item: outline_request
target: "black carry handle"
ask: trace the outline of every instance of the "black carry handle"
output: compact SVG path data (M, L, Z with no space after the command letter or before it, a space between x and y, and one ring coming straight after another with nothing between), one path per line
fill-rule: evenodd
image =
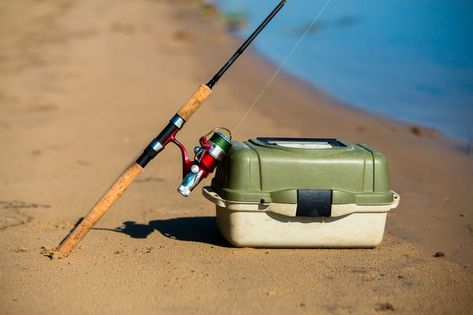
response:
M315 217L331 217L332 195L332 190L319 190L305 189L297 190L297 203L296 216Z

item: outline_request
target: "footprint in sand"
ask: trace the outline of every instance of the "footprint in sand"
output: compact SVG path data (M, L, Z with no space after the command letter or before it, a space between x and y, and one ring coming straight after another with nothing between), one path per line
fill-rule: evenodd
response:
M183 30L176 30L172 35L173 39L177 41L184 42L193 42L194 40L194 35L187 31Z
M0 231L8 228L25 224L31 222L33 218L30 216L22 212L22 210L31 209L49 208L50 205L31 203L17 200L11 201L0 201Z
M115 22L110 25L110 30L115 33L119 33L131 35L132 34L135 32L135 26L131 24L119 22Z
M31 111L34 112L42 113L49 112L57 111L59 108L56 104L47 102L48 103L41 103L37 105L31 107Z

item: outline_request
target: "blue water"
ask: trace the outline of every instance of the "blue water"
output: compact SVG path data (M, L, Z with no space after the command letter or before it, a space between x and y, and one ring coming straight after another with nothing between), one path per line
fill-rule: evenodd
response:
M332 0L308 35L283 69L328 92L344 102L356 107L389 117L396 120L433 127L455 137L467 139L473 138L473 1L448 0ZM281 12L253 44L253 48L276 65L280 65L307 27L322 8L327 0L289 0ZM238 33L243 37L249 35L278 1L220 0L216 3L225 11L244 11L248 19L248 25Z

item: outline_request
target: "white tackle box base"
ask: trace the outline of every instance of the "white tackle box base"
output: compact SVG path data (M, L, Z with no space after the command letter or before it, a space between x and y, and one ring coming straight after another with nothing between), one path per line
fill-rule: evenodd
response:
M371 248L380 244L383 238L387 214L389 210L397 207L399 203L399 196L393 192L394 198L393 204L372 206L340 205L337 210L337 205L332 205L333 212L342 214L335 217L303 217L291 216L296 205L288 204L265 204L234 202L223 200L209 187L204 187L203 193L206 198L216 204L216 213L218 229L225 239L231 244L237 247L290 248Z

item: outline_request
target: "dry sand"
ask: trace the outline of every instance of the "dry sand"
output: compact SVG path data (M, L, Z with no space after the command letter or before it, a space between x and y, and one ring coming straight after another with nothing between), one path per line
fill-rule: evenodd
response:
M0 314L45 313L95 314L100 313L263 313L372 314L382 312L433 314L472 314L473 295L471 263L473 259L473 158L460 150L450 141L427 131L406 126L343 107L325 95L288 76L279 76L237 131L238 139L267 135L276 136L337 137L354 142L368 143L386 154L391 163L392 187L402 195L401 206L389 215L385 239L379 248L368 250L309 250L239 249L228 247L216 230L213 207L197 191L187 200L176 193L181 171L179 152L171 147L162 153L67 259L52 261L40 255L40 246L54 246L63 238L78 219L85 214L111 182L136 156L201 82L206 82L238 45L215 21L203 18L190 2L160 1L114 1L19 0L0 2L0 136L2 147L0 159ZM207 131L218 125L234 127L275 70L255 55L247 54L229 71L206 104L179 135L189 148ZM432 257L436 251L445 252L445 257Z

